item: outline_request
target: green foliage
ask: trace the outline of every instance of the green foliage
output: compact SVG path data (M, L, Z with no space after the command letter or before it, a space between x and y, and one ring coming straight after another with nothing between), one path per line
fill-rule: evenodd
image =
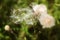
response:
M60 0L0 0L0 40L60 40ZM10 16L12 13L11 11L14 9L22 8L31 7L29 6L33 3L40 4L41 3L46 4L48 9L49 15L50 13L53 17L54 15L54 17L56 21L56 25L50 29L42 29L42 28L39 22L36 23L36 25L27 25L25 24L27 23L23 22L19 24L16 24L12 22ZM4 30L5 25L10 25L11 28L13 32L12 34L9 30L9 32ZM22 11L22 16L24 14Z

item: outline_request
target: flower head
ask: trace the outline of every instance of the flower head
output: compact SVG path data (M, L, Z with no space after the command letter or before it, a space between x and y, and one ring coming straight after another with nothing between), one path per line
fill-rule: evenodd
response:
M47 9L46 5L42 4L38 5L33 6L33 10L35 13L33 14L37 15L42 14L43 12L43 14L47 13Z
M55 19L51 16L47 14L43 14L41 15L39 20L41 24L43 27L44 28L50 28L54 26L55 24Z

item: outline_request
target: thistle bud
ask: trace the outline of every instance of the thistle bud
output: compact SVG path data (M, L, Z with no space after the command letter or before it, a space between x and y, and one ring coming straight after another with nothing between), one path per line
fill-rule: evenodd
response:
M9 25L5 25L5 28L4 26L5 31L10 31L11 30Z

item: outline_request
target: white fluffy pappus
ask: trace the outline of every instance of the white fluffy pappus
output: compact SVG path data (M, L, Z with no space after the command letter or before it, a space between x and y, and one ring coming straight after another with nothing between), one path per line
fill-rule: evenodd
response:
M14 9L13 12L10 17L12 19L12 23L13 22L17 24L24 22L22 21L26 22L27 25L32 25L36 22L35 21L33 17L33 13L31 9L29 8L20 8L15 11Z
M50 28L54 26L55 24L55 19L50 15L46 14L42 14L39 19L40 23L43 27L44 28Z

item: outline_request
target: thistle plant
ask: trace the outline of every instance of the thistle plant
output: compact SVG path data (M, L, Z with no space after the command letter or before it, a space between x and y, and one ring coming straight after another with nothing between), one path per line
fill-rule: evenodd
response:
M33 40L36 40L37 37L35 34L34 36L30 35L30 33L28 32L28 30L30 28L29 25L35 25L37 23L37 20L40 22L41 25L42 25L42 28L50 28L52 27L55 26L55 20L54 17L48 14L48 12L47 12L47 7L44 4L41 4L39 5L37 4L37 5L32 6L32 9L30 9L28 6L27 8L19 8L19 9L14 9L12 10L12 13L10 17L11 17L13 23L16 23L16 24L21 24L21 30L20 30L19 37L18 37L18 40L26 40L26 36L25 36L26 34L32 37ZM35 37L34 39L33 37ZM36 20L36 19L38 19Z

